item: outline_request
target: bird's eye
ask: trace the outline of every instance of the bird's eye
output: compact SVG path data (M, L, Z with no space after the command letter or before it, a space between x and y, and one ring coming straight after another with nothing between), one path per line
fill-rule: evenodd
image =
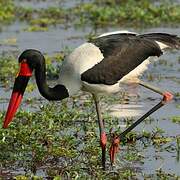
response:
M22 63L26 63L27 61L28 60L24 59L23 58Z

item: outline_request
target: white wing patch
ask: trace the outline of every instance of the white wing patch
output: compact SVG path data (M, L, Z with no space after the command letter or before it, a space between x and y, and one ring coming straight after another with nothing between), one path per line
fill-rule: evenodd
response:
M128 30L124 30L120 31L116 31L112 32L104 33L97 37L102 37L115 34L121 34L125 33L130 34L136 34L138 33L127 31Z
M167 48L171 48L169 46L161 42L157 41L155 41L159 46L161 50L163 50Z

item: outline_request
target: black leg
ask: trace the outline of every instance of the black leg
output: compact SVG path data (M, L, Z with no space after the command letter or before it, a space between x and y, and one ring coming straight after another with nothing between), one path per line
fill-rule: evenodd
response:
M152 108L145 114L140 118L136 121L124 131L119 135L120 140L121 139L128 133L133 129L139 124L146 118L154 112L160 108L164 105L162 102L163 101L160 102Z
M110 157L115 157L115 153L118 152L112 149L115 149L117 147L120 140L121 139L123 139L126 135L128 133L133 129L145 119L154 112L156 111L163 106L168 102L171 100L172 100L173 96L172 94L166 91L163 91L156 87L152 86L147 83L145 83L141 81L140 80L139 85L140 85L147 88L148 89L149 89L163 96L163 99L156 105L152 108L145 114L136 121L123 132L118 136L116 136L113 140L110 151ZM112 162L115 160L113 159L111 162Z
M100 109L98 98L97 96L93 94L93 98L95 102L96 110L98 119L98 123L100 132L100 143L102 150L102 166L105 171L106 154L106 145L107 139L105 131L104 124L102 117L102 115Z

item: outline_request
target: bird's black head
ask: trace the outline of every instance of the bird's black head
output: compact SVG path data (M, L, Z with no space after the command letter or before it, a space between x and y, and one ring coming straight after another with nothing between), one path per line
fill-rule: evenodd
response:
M44 57L40 51L33 49L28 49L26 50L20 55L18 61L19 59L19 63L23 63L23 62L28 64L28 65L32 70L38 66L39 65L43 63L44 63Z

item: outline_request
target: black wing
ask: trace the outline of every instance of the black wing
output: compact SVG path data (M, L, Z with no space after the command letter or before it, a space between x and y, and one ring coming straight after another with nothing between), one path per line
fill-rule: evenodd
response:
M165 44L171 48L180 49L180 37L179 37L176 35L169 34L165 33L149 33L147 34L143 34L138 36L141 37L152 40L157 41L158 41Z
M103 37L99 37L99 38L93 40L92 43L99 47L104 56L104 59L99 63L94 66L90 69L84 72L81 76L81 80L89 83L96 84L103 84L112 85L116 83L124 76L134 69L150 56L159 56L163 53L157 43L153 40L144 38L145 37L140 37L135 34L114 34L116 35L111 35Z

